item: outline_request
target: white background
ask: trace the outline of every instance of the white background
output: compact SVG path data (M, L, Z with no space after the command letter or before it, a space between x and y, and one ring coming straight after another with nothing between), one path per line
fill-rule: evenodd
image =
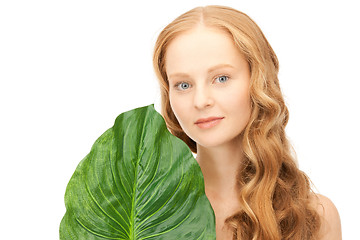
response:
M360 131L359 102L359 67L360 43L359 30L360 16L355 1L256 1L252 0L222 1L79 1L75 0L49 1L25 1L7 0L0 3L0 157L0 196L1 239L58 239L58 230L61 219L65 212L64 197L66 186L78 163L89 151L95 140L106 130L112 126L116 116L125 111L158 102L159 98L158 86L152 67L152 50L157 36L163 27L183 12L200 5L218 4L230 6L246 13L257 22L275 51L280 61L280 83L290 111L290 119L287 129L287 133L298 155L299 165L311 178L319 192L327 196L335 203L341 216L344 240L358 237L359 195L359 139Z

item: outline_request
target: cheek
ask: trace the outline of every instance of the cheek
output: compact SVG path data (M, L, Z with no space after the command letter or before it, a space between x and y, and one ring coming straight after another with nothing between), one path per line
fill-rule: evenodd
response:
M171 93L169 97L170 103L170 105L176 117L180 124L181 123L183 122L185 117L187 116L186 111L186 103L184 100L177 97L174 97Z
M222 95L221 98L223 101L227 101L229 105L248 105L250 102L250 93L247 85L245 84L235 84L233 85L226 90L228 91L224 91L220 94Z
M250 94L247 88L234 88L229 92L228 92L227 96L224 96L222 105L227 107L229 112L235 113L239 118L244 120L249 118L251 111L251 101Z

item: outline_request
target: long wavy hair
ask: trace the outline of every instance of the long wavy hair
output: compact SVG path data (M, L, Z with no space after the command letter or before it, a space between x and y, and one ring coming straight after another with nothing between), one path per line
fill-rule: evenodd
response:
M242 146L244 153L244 159L237 175L237 183L241 208L225 220L225 224L232 229L234 238L243 240L268 239L315 239L320 229L320 218L312 204L314 194L311 189L310 180L297 166L294 152L285 134L285 128L290 117L280 89L278 78L279 63L274 51L255 22L245 14L232 8L223 6L206 6L195 8L181 15L163 29L157 39L154 50L153 59L154 69L160 84L161 100L161 112L171 133L184 141L195 154L197 150L196 143L184 133L170 106L169 93L169 86L165 66L165 55L167 47L178 35L201 24L207 27L214 27L230 33L236 46L247 59L251 71L250 88L251 106L252 110L249 122L243 131Z

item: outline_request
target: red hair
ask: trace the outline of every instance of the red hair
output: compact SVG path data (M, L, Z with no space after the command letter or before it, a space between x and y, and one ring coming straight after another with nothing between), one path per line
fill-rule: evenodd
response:
M249 64L251 73L250 88L252 111L249 122L243 132L242 148L244 152L244 160L240 168L237 178L238 190L240 194L239 201L242 207L224 222L234 231L234 239L315 239L320 227L320 218L315 209L311 206L312 192L309 178L296 166L296 159L292 155L292 149L284 131L289 118L289 113L284 101L280 88L278 78L279 63L276 55L257 24L245 14L232 8L221 6L207 6L195 8L181 15L163 29L156 42L153 58L153 65L160 84L162 114L170 131L185 142L193 152L197 152L196 143L185 134L171 109L169 97L169 86L165 66L165 54L168 45L176 36L201 24L207 27L214 27L225 31L231 35L238 49L242 52Z

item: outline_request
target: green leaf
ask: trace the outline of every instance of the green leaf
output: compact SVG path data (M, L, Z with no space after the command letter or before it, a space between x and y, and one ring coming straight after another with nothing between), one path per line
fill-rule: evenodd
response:
M164 119L154 108L154 104L123 113L118 116L113 127L109 129L98 138L91 149L90 153L80 162L68 184L65 195L66 212L60 224L60 239L84 239L88 240L109 239L146 239L150 240L157 239L161 240L182 239L215 239L215 215L205 194L203 176L200 168L187 145L168 131Z

